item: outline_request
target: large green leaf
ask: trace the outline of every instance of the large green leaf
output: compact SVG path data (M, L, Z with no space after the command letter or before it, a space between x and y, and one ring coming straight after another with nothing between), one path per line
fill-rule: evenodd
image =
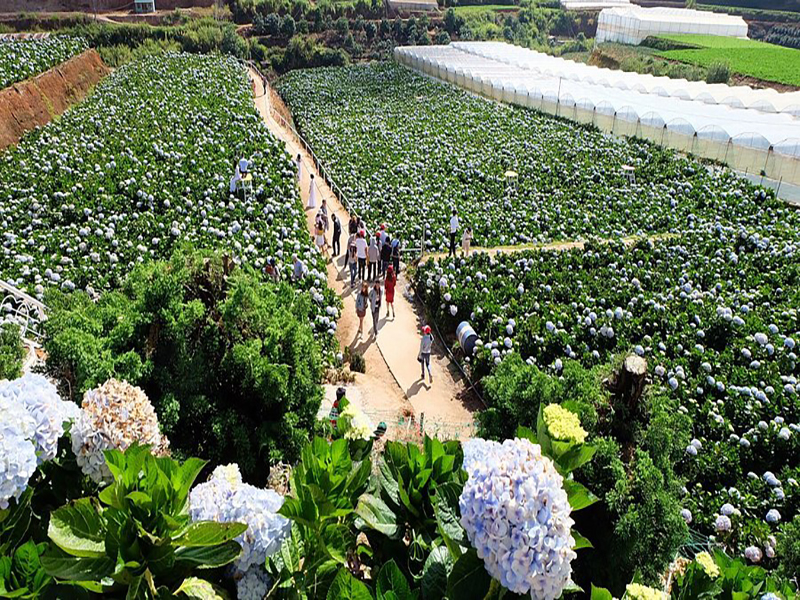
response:
M90 498L83 498L72 502L54 511L51 515L48 531L49 538L64 551L77 557L97 557L105 555L105 528L103 519L99 513L96 506Z
M589 540L573 529L571 533L575 541L575 545L573 547L574 550L585 548L593 548L592 544Z
M445 597L447 590L447 580L449 572L454 562L447 549L442 546L437 546L431 552L425 562L423 570L422 583L422 595L424 600L440 600Z
M401 500L399 495L398 482L388 463L382 458L379 463L378 478L379 484L383 495L398 508L401 506Z
M241 547L234 541L230 541L221 545L206 547L200 547L180 548L175 553L175 557L176 563L192 567L207 568L212 568L226 565L235 560L241 552Z
M585 486L573 480L564 479L564 488L567 493L570 506L575 511L585 508L600 500L589 491Z
M449 599L468 600L483 600L487 593L492 580L483 563L473 548L460 556L453 566L447 581L447 594Z
M42 566L48 574L59 579L75 581L97 581L114 573L115 561L109 557L78 557L67 554L56 547L41 557Z
M595 453L597 447L587 444L582 444L567 451L557 459L557 463L563 474L567 474L578 468L591 460Z
M442 534L451 540L462 545L466 545L466 539L464 530L459 521L458 510L458 500L463 486L455 482L447 482L436 487L436 493L433 504L436 520Z
M356 508L356 513L364 522L369 527L391 538L397 537L400 532L397 521L397 517L393 511L379 498L370 494L364 494L361 497Z
M241 523L219 523L211 521L198 522L193 523L178 536L172 540L176 545L190 547L214 546L226 542L235 538L246 531L248 526Z
M333 581L327 593L326 600L372 600L373 597L366 585L352 576L347 569L341 569Z
M228 600L229 596L224 590L203 579L195 577L186 578L174 594L179 595L184 595L193 600Z
M378 575L376 587L379 596L385 595L389 592L393 592L398 600L411 600L413 598L410 587L404 575L397 565L394 560L389 560L381 569Z
M592 584L591 587L591 600L613 600L613 596L608 590L604 588L598 587Z

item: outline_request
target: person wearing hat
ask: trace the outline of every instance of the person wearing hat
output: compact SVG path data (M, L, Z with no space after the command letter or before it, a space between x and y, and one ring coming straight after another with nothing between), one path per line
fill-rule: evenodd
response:
M356 244L358 264L358 273L359 279L363 281L365 277L368 244L367 244L365 231L363 229L358 232L356 240Z
M430 326L425 325L422 330L422 335L419 352L418 359L421 365L421 378L424 382L425 374L425 369L427 365L427 368L431 384L433 381L432 373L430 363L430 358L433 342L433 337Z
M380 234L380 242L381 246L384 245L389 237L387 230L386 224L381 224L379 232Z

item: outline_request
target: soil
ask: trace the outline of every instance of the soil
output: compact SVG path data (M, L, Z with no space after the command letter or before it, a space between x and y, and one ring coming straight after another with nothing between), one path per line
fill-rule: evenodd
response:
M90 90L111 71L93 48L31 79L13 85L0 91L0 150L17 143L27 131L46 124L56 116L61 114L73 104L83 100Z

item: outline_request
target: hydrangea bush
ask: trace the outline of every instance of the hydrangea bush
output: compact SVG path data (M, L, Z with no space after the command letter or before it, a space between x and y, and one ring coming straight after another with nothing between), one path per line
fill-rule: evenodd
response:
M18 40L8 40L0 43L0 89L39 74L55 66L84 51L87 47L86 41L80 37L62 36L52 36L42 39Z
M567 494L563 488L563 479L550 459L542 455L540 447L527 440L518 438L501 444L488 442L473 447L469 453L472 457L466 467L469 476L459 499L461 522L471 543L484 563L488 572L506 588L516 593L530 593L532 598L551 600L559 597L570 580L575 541L571 534L572 519ZM474 460L475 449L484 450L479 460Z
M29 480L39 465L54 458L58 448L58 441L64 433L64 425L76 419L80 411L75 404L61 400L54 385L41 375L27 373L18 379L0 381L0 454L0 509L8 508L10 498L18 499L27 488Z

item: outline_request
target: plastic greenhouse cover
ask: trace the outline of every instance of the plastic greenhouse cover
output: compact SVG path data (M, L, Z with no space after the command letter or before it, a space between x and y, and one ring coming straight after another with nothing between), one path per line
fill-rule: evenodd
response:
M749 107L762 103L771 111L797 110L800 100L800 92L780 93L773 89L754 89L747 86L729 86L725 84L710 84L703 82L691 82L684 79L674 79L606 69L551 56L531 50L501 42L453 42L450 47L471 54L535 72L577 81L600 84L627 89L634 89L662 95L684 97L688 94L691 99L697 99L709 103L725 103L734 97L738 106Z
M509 64L460 50L465 43L474 48L476 44L505 45L493 42L479 43L470 42L438 46L405 47L397 49L398 55L432 57L463 66L468 79L478 80L494 87L501 87L510 83L516 89L536 90L536 94L552 100L567 94L573 98L580 98L580 108L588 109L587 100L593 103L598 114L613 115L622 109L635 111L640 117L654 113L667 123L670 130L679 123L684 122L691 126L691 133L714 126L727 133L729 139L745 134L757 134L773 145L788 139L800 138L800 120L788 114L768 113L755 110L693 100L684 100L639 92L551 77L543 77L538 72L522 68L509 68ZM686 125L682 131L690 131Z

